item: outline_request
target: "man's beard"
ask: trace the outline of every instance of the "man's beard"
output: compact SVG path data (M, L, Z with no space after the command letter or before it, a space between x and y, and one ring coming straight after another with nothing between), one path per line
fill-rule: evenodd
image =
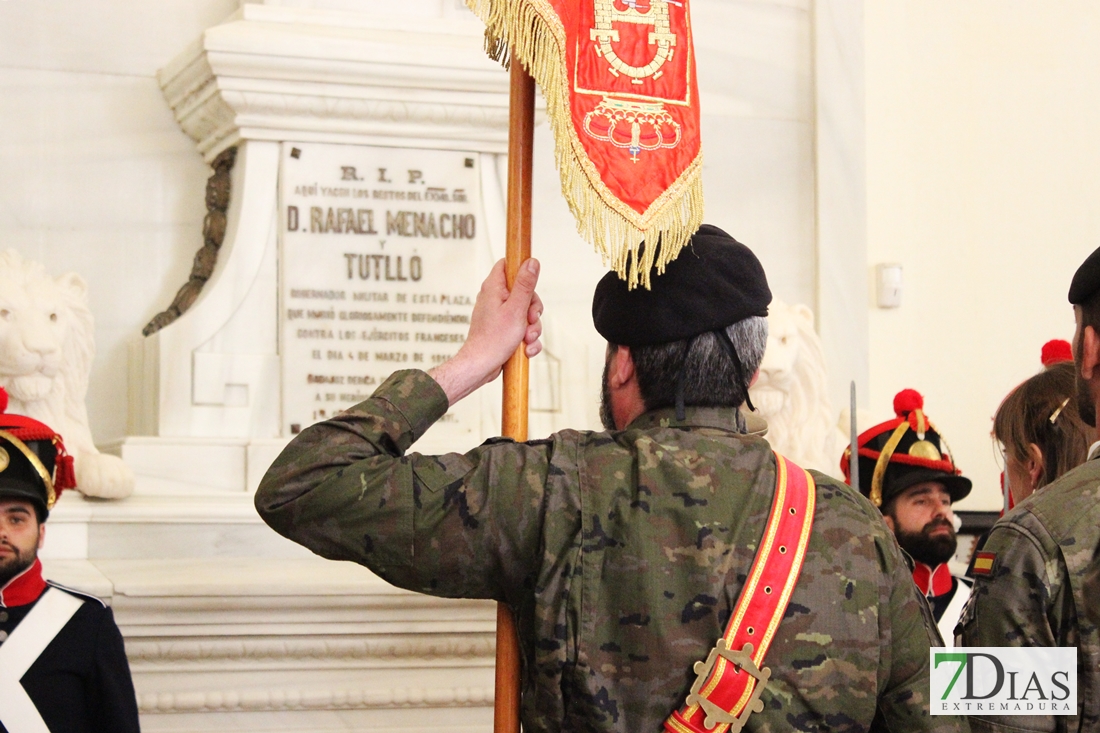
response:
M602 425L607 430L615 430L616 428L611 408L611 398L608 381L610 362L610 354L605 360L605 366L603 371L601 391L600 409L599 413Z
M1075 353L1075 372L1076 400L1079 416L1084 423L1092 427L1096 427L1096 412L1095 407L1088 383L1081 378L1081 366L1078 355Z
M921 562L933 568L947 561L954 555L957 545L956 534L952 523L945 519L935 519L925 525L921 531L911 533L896 529L895 534L899 545L917 561ZM932 535L932 531L944 526L948 528L949 533Z
M36 552L33 551L27 555L20 553L19 549L8 543L2 543L8 548L16 553L12 556L7 556L0 560L0 587L4 586L12 579L24 571L33 564L36 558Z

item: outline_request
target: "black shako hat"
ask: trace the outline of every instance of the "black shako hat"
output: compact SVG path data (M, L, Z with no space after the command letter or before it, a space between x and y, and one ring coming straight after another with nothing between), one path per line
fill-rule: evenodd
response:
M61 436L44 424L32 418L6 413L8 394L0 387L0 499L16 499L28 501L35 505L40 520L44 522L62 490L75 487L75 477L72 458L66 452Z
M959 501L970 493L972 486L970 479L963 477L955 464L945 440L923 412L923 398L916 390L904 389L894 397L894 407L897 417L875 426L858 436L859 476L859 491L875 505L881 508L910 486L927 481L936 481L943 484L953 503ZM841 459L841 466L846 482L850 483L850 445Z
M1079 267L1075 273L1071 283L1068 295L1069 302L1074 305L1082 305L1100 290L1100 248L1096 248Z
M674 342L726 327L752 316L767 316L772 297L762 265L751 250L717 227L703 224L676 259L667 265L664 273L652 279L652 289L632 288L613 271L606 274L597 285L593 300L592 311L595 328L604 338L615 345L642 346Z

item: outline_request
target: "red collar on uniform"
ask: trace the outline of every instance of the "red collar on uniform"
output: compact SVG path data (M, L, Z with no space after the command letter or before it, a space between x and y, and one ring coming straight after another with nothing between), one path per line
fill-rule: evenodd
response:
M927 597L937 597L950 592L953 585L953 578L947 563L942 563L934 569L921 562L915 562L912 575L915 583L921 592Z
M48 586L42 576L42 567L40 561L36 558L35 562L21 573L13 578L0 589L0 607L13 607L26 605L32 603L38 599Z

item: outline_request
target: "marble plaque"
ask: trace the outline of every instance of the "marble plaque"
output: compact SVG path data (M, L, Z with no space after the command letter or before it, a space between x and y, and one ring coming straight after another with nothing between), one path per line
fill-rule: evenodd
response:
M364 399L394 370L413 368L428 369L454 355L463 343L480 281L475 257L485 238L477 154L459 152L284 142L280 168L280 352L282 363L282 434L291 435ZM481 419L477 402L456 404L428 433L433 441L468 447Z

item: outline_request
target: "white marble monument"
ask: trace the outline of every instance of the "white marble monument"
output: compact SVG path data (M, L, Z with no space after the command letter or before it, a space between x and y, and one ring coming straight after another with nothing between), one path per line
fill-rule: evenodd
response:
M507 73L484 56L481 25L471 16L384 19L358 13L250 4L206 33L160 72L159 81L178 120L208 161L236 146L224 238L212 273L190 309L131 348L131 436L111 446L138 475L135 495L120 505L62 502L51 517L46 572L109 598L126 639L145 730L486 730L491 721L494 603L437 599L399 591L353 564L326 562L272 533L254 514L251 494L270 462L298 427L360 399L390 369L445 357L461 337L478 279L494 258L488 240L504 226L498 159L507 139ZM443 427L434 447L467 447L480 441L484 429L477 401ZM427 226L417 215L433 215L435 237L416 237ZM404 176L380 182L379 168Z

